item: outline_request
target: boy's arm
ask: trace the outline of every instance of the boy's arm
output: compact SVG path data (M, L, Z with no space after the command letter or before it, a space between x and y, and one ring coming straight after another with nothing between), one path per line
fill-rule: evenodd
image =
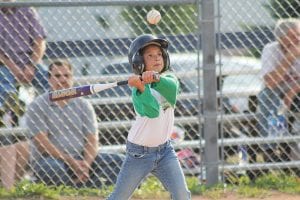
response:
M160 81L151 84L152 88L159 92L173 107L176 103L177 97L177 95L179 91L179 82L175 75L171 74L164 74L160 76Z
M58 149L49 139L48 136L48 134L44 132L39 132L34 136L33 135L32 140L41 154L45 154L44 153L55 158L60 159L69 164L75 159L71 156Z
M133 102L136 112L142 116L146 116L150 118L154 118L158 116L159 114L160 106L157 100L151 93L150 87L158 91L173 107L176 103L177 96L179 89L179 82L177 78L172 74L165 74L160 76L160 80L157 82L153 82L150 84L143 84L143 87L137 87L133 88L132 96L133 100Z
M158 102L155 98L151 93L150 88L150 84L146 84L143 92L140 92L138 89L134 88L133 89L132 94L133 104L135 109L138 114L142 116L146 116L150 118L154 118L158 116L159 114L160 106Z
M160 106L158 102L155 98L151 93L150 88L150 84L153 80L153 72L145 72L143 79L141 81L141 77L137 75L132 75L134 76L129 77L128 82L129 86L133 87L132 94L133 104L136 112L141 116L146 116L150 118L154 118L158 116L159 114Z

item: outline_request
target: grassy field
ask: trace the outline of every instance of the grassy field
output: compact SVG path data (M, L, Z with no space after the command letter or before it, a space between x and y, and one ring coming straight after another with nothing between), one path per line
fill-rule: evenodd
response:
M200 199L204 200L213 199L222 199L226 200L239 199L272 199L285 200L289 199L293 200L300 199L300 179L296 177L275 174L271 174L259 178L252 182L246 177L241 177L235 185L226 185L222 184L209 188L200 184L197 178L193 177L187 177L188 186L192 194L192 199L196 200ZM43 199L57 199L66 200L81 199L86 200L103 199L112 191L113 187L102 188L101 190L97 189L76 189L64 186L56 187L48 187L42 184L33 184L27 181L23 181L10 191L7 191L1 187L0 192L0 199L18 199L22 200ZM169 195L163 188L156 178L152 177L146 180L139 189L135 191L133 199L169 199Z

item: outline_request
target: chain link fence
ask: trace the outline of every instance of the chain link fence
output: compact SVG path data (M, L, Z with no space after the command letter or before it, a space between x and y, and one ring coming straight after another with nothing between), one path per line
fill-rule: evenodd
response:
M206 170L214 163L221 172L213 175L219 180L235 183L238 176L246 175L253 179L270 171L299 174L299 152L298 117L297 112L287 111L284 116L287 121L283 128L285 133L281 136L270 137L262 132L268 133L268 122L265 127L263 121L267 121L270 115L261 111L267 106L270 111L278 107L278 102L271 97L268 102L261 102L260 94L266 86L260 74L262 68L261 53L266 44L275 40L273 29L278 18L299 17L299 3L290 1L250 1L228 0L208 1L175 1L46 1L28 3L24 1L0 2L1 11L0 21L1 91L1 165L6 163L5 159L15 157L17 163L15 179L21 178L24 164L29 157L33 143L29 136L33 134L28 129L25 118L28 107L32 101L45 91L49 90L47 69L49 64L57 59L67 59L73 65L75 85L112 82L126 79L131 72L127 57L128 48L132 40L140 34L151 33L170 40L169 54L172 66L181 83L181 92L176 106L174 131L172 135L177 154L186 175L197 176L202 181L206 181ZM135 116L130 97L130 87L120 86L84 98L93 106L97 119L99 136L100 152L119 154L125 153L125 142L128 131ZM212 44L209 51L215 52L214 66L206 64L207 48L202 49L203 44L208 40L203 36L205 24L203 8L205 3L212 4L215 13L210 13L215 32L207 33L215 36L216 44ZM217 140L212 140L219 160L210 160L211 152L205 151L205 135L216 136ZM149 25L145 19L147 12L152 9L160 11L162 18L158 25ZM2 175L15 168L13 162L10 167L1 167L2 184L7 187L14 181ZM216 88L211 85L209 90L205 89L209 80L204 75L207 69L216 75ZM216 133L208 130L202 125L206 119L215 117ZM215 110L205 106L204 101L216 102L217 106ZM110 171L117 174L111 165L118 167L119 163L114 161L106 164ZM46 44L45 52L36 50L40 47L42 38ZM34 179L33 174L26 167L26 175ZM22 10L24 6L33 6L33 11ZM111 172L105 172L109 180L113 183ZM50 172L45 170L44 175L51 179ZM35 24L27 22L34 17ZM13 11L8 11L10 6L14 6ZM206 98L215 95L217 99ZM22 163L17 157L24 157ZM73 146L71 141L65 146ZM37 59L41 53L42 60ZM63 117L57 116L59 122ZM40 26L39 31L34 29ZM207 179L211 177L208 172Z

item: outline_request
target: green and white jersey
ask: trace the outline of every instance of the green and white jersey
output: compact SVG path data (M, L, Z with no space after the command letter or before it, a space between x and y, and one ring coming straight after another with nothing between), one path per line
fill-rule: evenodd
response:
M154 147L164 143L169 139L171 134L174 123L174 110L179 89L179 82L177 78L172 74L168 73L169 74L162 74L159 82L145 85L145 90L142 94L135 88L133 89L132 94L133 103L136 114L136 120L133 124L129 132L128 137L128 141L140 145L150 147Z

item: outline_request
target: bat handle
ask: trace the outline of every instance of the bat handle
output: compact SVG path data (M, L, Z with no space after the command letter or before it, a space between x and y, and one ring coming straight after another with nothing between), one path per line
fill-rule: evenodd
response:
M160 78L160 74L159 73L155 73L153 76L153 77L155 80L159 80Z
M127 85L128 84L128 80L123 80L125 81L121 81L117 82L117 86L123 85ZM153 76L153 77L155 80L159 80L160 76L160 74L159 73L155 73Z
M153 79L157 81L160 79L160 74L159 73L155 73L154 75L153 73ZM141 76L140 79L142 80Z
M121 81L117 82L117 86L123 85L127 85L128 84L128 80L123 80L125 81Z

